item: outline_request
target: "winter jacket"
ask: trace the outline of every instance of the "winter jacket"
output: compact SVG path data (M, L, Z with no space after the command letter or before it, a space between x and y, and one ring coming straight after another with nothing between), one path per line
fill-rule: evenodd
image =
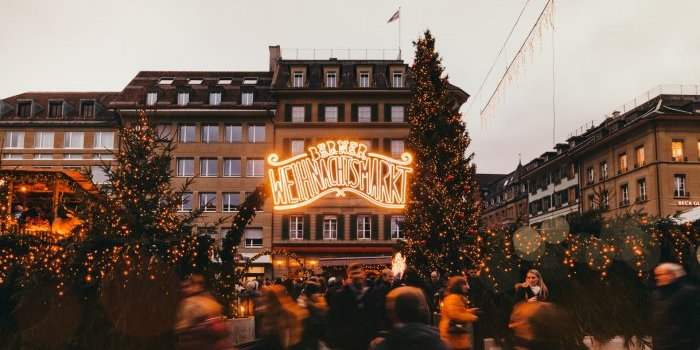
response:
M653 334L652 341L654 350L697 350L700 330L700 309L698 303L700 298L698 289L682 279L669 285L657 288L653 295Z
M439 325L440 335L442 339L447 345L449 349L471 349L471 344L468 332L455 334L450 333L450 323L454 322L462 324L467 324L475 322L478 317L470 311L467 299L463 295L457 294L449 294L444 298L441 312L442 316Z
M394 328L389 332L382 343L376 347L376 350L448 350L447 346L442 341L438 332L434 327L421 323L409 323Z

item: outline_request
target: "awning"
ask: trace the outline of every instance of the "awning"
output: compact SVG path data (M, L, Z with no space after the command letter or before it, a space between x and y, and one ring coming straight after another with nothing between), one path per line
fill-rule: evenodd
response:
M391 256L374 256L370 257L349 257L319 258L319 266L323 267L336 266L346 266L352 263L367 264L391 264L392 258Z
M258 257L254 262L253 260L253 264L269 264L273 261L272 260L270 255L263 255ZM241 253L241 254L245 260L250 259L254 257L258 253Z

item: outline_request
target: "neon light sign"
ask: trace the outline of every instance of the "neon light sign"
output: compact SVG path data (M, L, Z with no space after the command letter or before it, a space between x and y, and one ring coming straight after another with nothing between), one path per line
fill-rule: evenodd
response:
M331 193L335 193L336 197L345 197L347 192L353 193L380 207L399 209L404 208L407 198L408 175L413 171L410 166L413 160L409 153L403 153L398 160L380 154L367 152L367 146L358 142L342 140L324 142L308 148L306 152L280 162L278 154L270 154L266 159L271 168L267 171L273 197L275 210L286 210L305 206Z

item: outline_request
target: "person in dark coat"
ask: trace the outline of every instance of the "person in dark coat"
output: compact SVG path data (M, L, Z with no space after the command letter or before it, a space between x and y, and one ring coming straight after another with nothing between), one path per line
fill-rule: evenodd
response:
M394 276L392 270L388 269L384 269L369 292L369 311L368 309L369 317L368 322L372 322L373 336L375 336L380 332L384 332L389 330L391 323L387 315L386 308L386 300L387 294L393 289Z
M385 337L376 339L372 343L370 350L446 350L448 349L441 339L437 329L429 325L429 308L423 291L414 287L400 287L388 293L386 300L387 313L392 323L392 328Z
M355 264L348 265L347 272L347 279L342 288L331 294L328 300L329 305L327 339L328 343L334 348L345 350L366 350L372 337L372 326L368 321L368 289L365 284L365 274L360 264Z
M657 288L653 294L653 308L652 312L653 322L652 341L654 350L697 350L699 346L700 316L698 289L686 280L686 274L682 266L674 263L662 263L654 271Z

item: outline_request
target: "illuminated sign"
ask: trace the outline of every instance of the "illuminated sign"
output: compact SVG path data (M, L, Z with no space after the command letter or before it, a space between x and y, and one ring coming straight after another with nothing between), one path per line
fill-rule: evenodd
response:
M700 206L700 201L696 200L678 200L676 205L681 206Z
M400 209L404 208L407 198L408 175L413 171L410 165L413 159L409 153L403 153L400 159L394 159L380 154L367 152L367 146L361 143L344 140L324 142L308 148L306 152L280 162L278 154L271 154L266 158L270 167L267 172L273 197L275 210L286 210L305 206L328 194L335 193L336 197L344 197L347 191L362 197L377 206Z

